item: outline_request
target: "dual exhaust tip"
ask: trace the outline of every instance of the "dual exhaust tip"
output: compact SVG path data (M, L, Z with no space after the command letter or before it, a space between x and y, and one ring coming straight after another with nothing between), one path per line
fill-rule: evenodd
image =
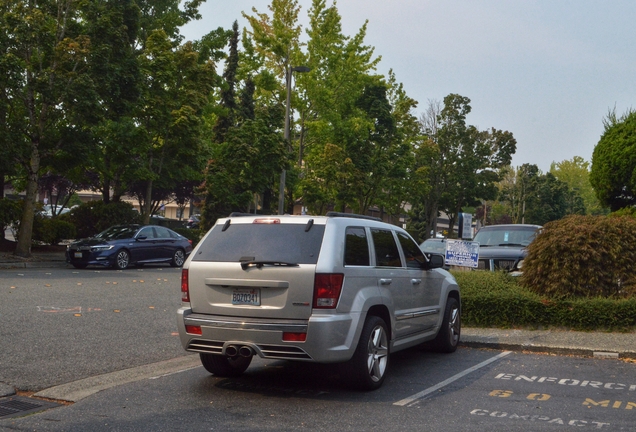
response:
M251 347L247 346L242 346L230 345L225 348L225 355L229 357L235 357L239 356L247 358L247 357L251 357L254 355L254 351Z

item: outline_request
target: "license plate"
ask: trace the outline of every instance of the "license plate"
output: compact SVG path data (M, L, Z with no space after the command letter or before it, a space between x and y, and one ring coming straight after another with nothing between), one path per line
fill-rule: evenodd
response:
M75 252L74 255L75 258L82 258L82 252Z
M260 288L254 288L252 289L237 289L233 290L232 295L232 305L247 305L260 306Z

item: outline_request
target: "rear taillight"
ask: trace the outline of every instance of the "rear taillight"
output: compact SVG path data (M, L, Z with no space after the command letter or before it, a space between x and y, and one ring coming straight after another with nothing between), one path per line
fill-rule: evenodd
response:
M188 273L188 269L182 269L181 284L182 299L181 297L182 302L190 302L189 291Z
M201 326L186 325L185 328L187 333L191 334L202 335L202 330Z
M332 309L337 306L342 287L344 276L343 274L315 274L314 290L313 307L320 309Z

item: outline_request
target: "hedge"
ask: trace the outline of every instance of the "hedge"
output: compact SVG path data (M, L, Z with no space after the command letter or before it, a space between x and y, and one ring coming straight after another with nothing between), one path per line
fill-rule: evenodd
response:
M471 271L453 272L461 289L462 301L462 321L465 326L511 328L562 328L574 330L630 331L636 330L636 296L618 299L597 298L562 299L539 295L520 285L518 279L501 272Z

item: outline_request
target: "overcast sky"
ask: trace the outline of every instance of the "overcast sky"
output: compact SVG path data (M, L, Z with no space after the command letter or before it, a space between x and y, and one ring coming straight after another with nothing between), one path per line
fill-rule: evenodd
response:
M512 132L517 140L517 150L512 165L535 164L544 172L549 170L550 164L580 156L591 162L593 150L603 131L602 119L615 106L618 115L636 105L636 1L630 0L471 0L341 0L336 4L342 18L344 35L355 35L365 20L369 20L366 44L375 47L375 55L383 58L377 71L384 75L392 68L408 95L420 102L415 114L419 117L431 100L441 100L450 93L456 93L471 99L472 112L466 121L482 130L492 127ZM217 27L230 28L234 20L238 20L241 29L248 24L240 12L250 13L253 6L260 12L267 12L268 0L207 0L200 9L203 18L183 28L182 33L188 40L197 39ZM311 0L301 0L300 22L306 27Z

